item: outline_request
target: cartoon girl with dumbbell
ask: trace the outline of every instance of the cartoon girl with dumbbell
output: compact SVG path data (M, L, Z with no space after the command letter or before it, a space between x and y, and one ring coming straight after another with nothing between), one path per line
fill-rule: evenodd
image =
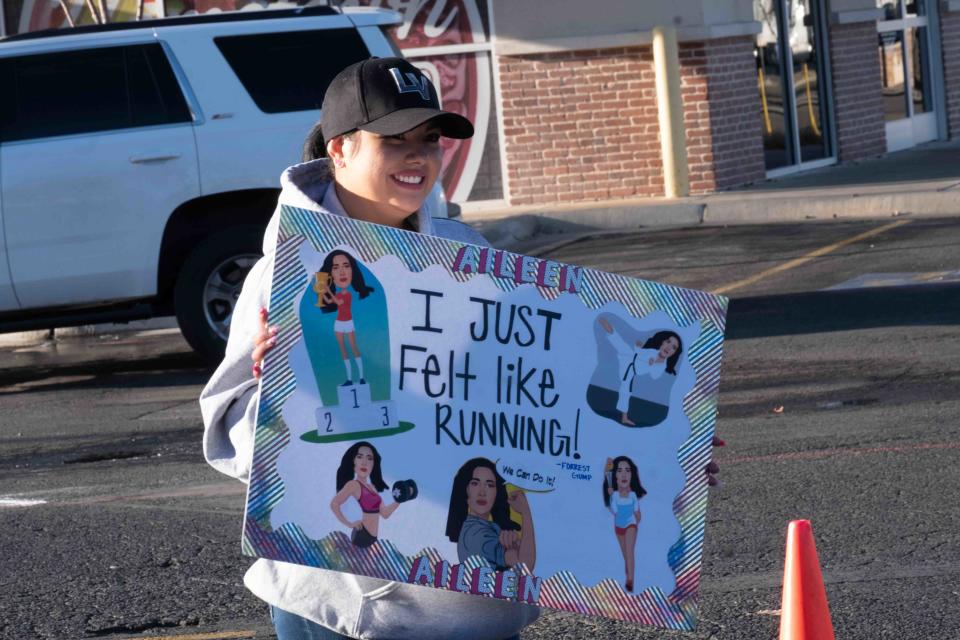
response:
M351 529L351 540L355 546L363 548L370 546L377 541L380 517L389 518L401 503L416 498L418 493L416 483L412 480L399 481L394 484L392 491L394 502L390 504L384 504L379 494L388 488L382 477L381 466L381 456L369 442L359 441L347 449L342 458L336 477L337 492L330 504L331 511L340 522ZM341 507L350 497L358 501L362 512L361 520L350 521L343 515Z

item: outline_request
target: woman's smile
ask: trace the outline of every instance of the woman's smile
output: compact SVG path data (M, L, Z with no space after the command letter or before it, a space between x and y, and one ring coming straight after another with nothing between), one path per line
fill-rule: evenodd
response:
M398 172L390 176L393 182L398 186L404 189L408 189L414 191L418 191L423 188L425 180L425 175L420 172Z

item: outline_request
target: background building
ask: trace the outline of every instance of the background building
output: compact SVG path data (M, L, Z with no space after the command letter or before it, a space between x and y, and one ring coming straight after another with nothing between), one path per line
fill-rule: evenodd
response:
M405 19L394 35L405 54L435 78L446 108L466 114L478 124L476 138L446 148L444 183L450 198L475 208L622 199L664 195L651 38L653 26L674 26L679 36L683 103L691 192L706 193L792 172L871 156L960 135L960 0L673 0L669 3L646 0L553 0L546 2L506 0L350 0L345 4L381 6L399 11ZM57 0L4 0L4 27L8 33L60 25L64 20ZM231 0L151 0L148 15L259 8L259 3ZM128 13L135 0L114 0L107 3L112 10ZM80 16L84 3L71 0Z

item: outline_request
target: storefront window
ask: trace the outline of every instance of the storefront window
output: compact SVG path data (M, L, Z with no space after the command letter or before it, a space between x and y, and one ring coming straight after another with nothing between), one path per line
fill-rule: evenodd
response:
M886 20L898 19L898 18L902 17L901 8L901 0L877 0L877 7L882 10L884 13L881 19Z
M903 149L936 138L938 134L933 73L934 67L931 57L931 29L929 11L935 9L930 0L900 0L893 15L887 10L884 18L877 21L879 59L881 70L882 97L886 124L885 131L888 151Z
M905 77L903 60L902 31L888 31L879 33L879 50L884 111L885 121L891 121L907 117L908 113L905 95Z
M912 71L912 97L914 114L925 113L932 110L932 99L927 69L929 69L929 52L926 26L916 28L907 28L906 33L906 40L910 56Z
M754 4L755 19L761 23L762 29L756 38L755 53L757 64L757 73L761 102L765 158L767 170L791 164L791 141L787 131L784 68L782 62L783 58L780 43L779 17L774 5L779 0L757 0Z
M909 16L921 16L926 15L927 11L926 12L925 0L905 0L905 13Z
M828 109L826 97L827 83L822 82L824 63L822 57L818 23L821 0L754 0L754 18L761 23L761 31L756 38L755 51L760 97L766 168L770 170L830 157Z
M790 42L793 66L793 81L796 110L796 116L800 145L801 163L827 157L824 133L825 113L825 101L821 100L820 85L820 66L815 30L815 18L811 4L812 0L795 0L791 3L790 28Z

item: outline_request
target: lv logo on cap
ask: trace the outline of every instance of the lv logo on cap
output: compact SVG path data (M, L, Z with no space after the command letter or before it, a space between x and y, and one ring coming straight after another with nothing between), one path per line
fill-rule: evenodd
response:
M429 81L426 76L412 73L401 74L398 68L394 67L389 70L397 86L399 93L419 93L424 101L430 101Z

